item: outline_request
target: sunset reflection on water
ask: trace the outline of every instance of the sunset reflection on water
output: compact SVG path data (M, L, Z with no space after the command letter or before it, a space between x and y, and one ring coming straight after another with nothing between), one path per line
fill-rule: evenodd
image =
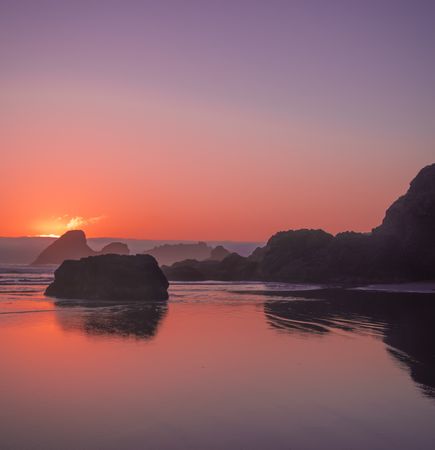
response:
M254 449L321 448L327 441L327 448L429 448L434 439L435 402L411 377L409 366L391 353L391 343L383 341L386 322L373 319L374 328L357 326L362 316L342 328L343 316L327 322L328 332L318 333L283 325L302 318L291 298L263 296L261 290L285 289L280 285L207 283L197 284L180 284L171 285L169 304L98 306L84 302L56 302L42 296L43 285L25 285L26 294L2 292L0 304L0 350L3 362L0 374L1 386L0 439L3 448L139 448L198 449L247 448ZM309 322L325 326L325 315L312 312Z

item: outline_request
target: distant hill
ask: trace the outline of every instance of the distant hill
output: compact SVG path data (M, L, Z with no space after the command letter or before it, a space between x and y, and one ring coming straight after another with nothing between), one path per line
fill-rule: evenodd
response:
M164 269L169 280L248 280L294 282L349 283L416 281L435 279L435 163L422 169L411 183L408 192L393 203L388 209L381 225L368 233L344 232L334 236L322 230L303 229L278 232L270 238L265 247L258 248L248 258L232 254L219 262L182 261Z
M154 256L160 265L170 265L176 262L188 259L200 261L210 259L221 260L231 253L222 246L218 246L214 248L208 245L204 242L199 242L194 244L190 243L170 244L166 244L155 247L145 251L144 253Z
M0 264L28 264L34 261L42 251L52 243L56 241L56 237L0 237ZM143 253L144 249L150 249L165 244L194 243L196 242L177 240L152 240L112 237L95 237L93 238L87 238L87 245L94 251L101 251L104 247L113 242L118 242L127 245L131 254ZM257 246L265 244L260 242L213 241L211 241L206 244L212 247L222 245L231 252L236 252L241 255L248 256Z
M40 252L44 250L49 245L56 240L56 238L46 237L0 237L0 264L28 264L36 259Z

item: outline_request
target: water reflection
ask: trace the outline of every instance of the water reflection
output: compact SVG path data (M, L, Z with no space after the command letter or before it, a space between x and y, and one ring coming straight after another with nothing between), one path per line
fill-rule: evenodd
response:
M275 329L288 332L321 336L332 331L340 330L359 333L370 333L381 337L385 343L390 354L405 367L425 395L435 399L435 294L390 293L372 292L353 290L326 289L313 291L302 291L293 293L295 300L284 300L271 299L265 302L264 311L269 325ZM270 292L265 294L274 297L274 293Z
M156 336L159 327L167 312L167 306L166 302L159 302L146 304L128 303L120 305L106 304L87 302L79 302L61 301L56 303L56 318L58 322L64 330L85 332L88 335L128 337L133 338L147 340Z

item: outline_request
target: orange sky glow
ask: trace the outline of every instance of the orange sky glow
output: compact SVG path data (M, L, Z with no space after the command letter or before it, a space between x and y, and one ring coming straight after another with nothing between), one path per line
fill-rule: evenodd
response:
M322 7L304 8L284 2L277 9L261 3L250 8L231 7L231 13L210 2L166 8L158 2L133 3L129 9L117 4L105 5L104 11L86 2L55 2L50 9L37 8L29 1L27 8L11 6L0 12L0 52L2 60L0 84L0 236L59 235L71 228L83 228L89 236L159 239L263 241L279 230L298 228L321 228L334 233L347 230L366 231L379 224L388 205L406 191L409 182L423 166L434 162L433 44L432 23L412 25L407 14L391 17L390 10Z
M263 117L216 104L211 113L182 99L137 99L125 94L113 99L98 97L94 89L77 98L62 90L49 102L26 96L27 109L17 110L11 117L2 139L9 151L2 157L2 176L0 182L3 218L0 222L0 236L59 234L73 228L82 228L91 236L114 236L159 239L204 239L265 240L276 231L293 228L323 228L331 232L350 230L367 231L380 222L387 206L407 189L408 183L425 162L425 155L418 160L404 151L410 143L388 135L365 135L359 130L343 130L335 124L306 123L295 118ZM394 165L387 152L380 153L386 148L395 148ZM45 93L47 97L53 94L52 88Z

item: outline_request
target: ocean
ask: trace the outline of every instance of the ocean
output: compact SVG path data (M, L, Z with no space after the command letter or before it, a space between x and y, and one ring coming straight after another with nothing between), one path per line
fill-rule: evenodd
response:
M45 297L43 291L53 277L53 268L33 268L25 266L0 266L0 448L7 449L277 449L432 449L435 441L435 305L434 294L364 291L318 291L319 286L272 283L172 283L168 303L113 303L57 300Z

